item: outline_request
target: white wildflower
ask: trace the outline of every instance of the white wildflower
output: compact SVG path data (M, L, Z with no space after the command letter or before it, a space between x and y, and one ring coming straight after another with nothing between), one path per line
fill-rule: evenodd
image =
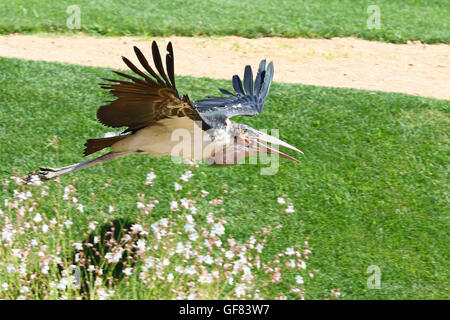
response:
M154 261L153 257L148 257L145 261L145 266L148 268L150 268L154 266Z
M301 264L300 262L299 266L301 269L306 269L306 263L303 261L301 261Z
M225 257L228 259L232 259L234 257L234 253L232 251L228 250L227 252L226 250Z
M189 208L189 205L190 201L188 199L184 198L183 197L180 201L182 207L183 207L187 209Z
M189 275L193 275L197 273L195 266L190 266L186 268L185 269L185 274Z
M179 184L175 182L174 185L174 187L175 191L179 191L182 190L182 185Z
M190 233L188 238L190 239L188 240L195 241L199 238L199 236L197 232L196 232L191 232L193 233Z
M124 269L123 272L125 275L130 276L131 276L133 268L129 267L128 267Z
M73 243L73 247L74 246L76 250L82 250L83 248L82 243L76 242L77 243Z
M225 229L221 223L215 223L212 228L211 230L211 234L214 235L223 235L225 231Z
M94 231L96 229L96 225L99 223L97 221L93 221L89 223L89 227L88 227L89 229Z
M241 283L237 285L235 289L235 294L239 297L244 296L246 292L246 285Z
M33 221L37 223L38 223L42 221L42 218L40 214L38 213L34 216Z
M173 200L175 201L171 201L170 204L170 209L173 210L178 210L178 205L177 201Z
M159 220L159 224L163 227L167 228L169 223L169 219L167 218L163 218Z
M42 265L41 272L44 274L48 274L49 270L50 269L48 265L44 265L43 267Z
M182 242L178 242L177 245L176 249L176 253L180 254L183 253L184 253L185 249L184 244Z
M187 170L180 178L182 181L187 182L188 182L190 178L194 176L190 170Z
M120 248L119 252L115 253L110 260L111 263L118 263L122 257L123 251L123 250L124 249Z
M146 241L143 239L139 239L136 243L137 248L141 251L145 251L146 247Z
M287 213L293 213L295 212L294 207L291 203L289 206L288 204L288 208L284 211Z
M286 255L293 255L295 254L295 250L292 248L287 248L285 252Z
M213 259L210 255L206 255L203 260L206 264L211 265L214 261Z
M64 222L64 226L65 225L67 229L70 228L73 223L71 222L73 221L67 220Z
M137 207L138 209L145 208L145 205L143 203L139 202L137 202Z
M148 185L153 185L153 181L156 177L156 176L153 171L150 171L147 175L145 184Z
M198 280L200 283L204 283L208 284L213 282L213 278L212 278L211 274L208 273L200 275Z
M12 264L8 264L6 267L7 272L10 273L16 270L15 266Z
M138 224L133 224L131 227L131 231L136 234L139 233L143 232L144 231L142 225Z
M42 183L38 175L31 175L30 179L31 180L27 183L32 185L35 186L40 186Z
M192 206L188 209L190 210L192 214L196 214L198 210L196 207Z
M193 219L192 215L186 215L187 224L188 223L193 224L194 223L194 219Z
M175 269L176 272L179 273L183 273L184 272L184 268L181 266L176 266Z
M20 292L23 293L28 293L29 292L29 288L27 286L23 286L20 288Z
M100 301L101 300L107 300L110 296L110 295L106 290L105 288L99 288L97 291L97 293Z
M195 232L195 226L193 224L187 223L186 223L184 227L185 232Z

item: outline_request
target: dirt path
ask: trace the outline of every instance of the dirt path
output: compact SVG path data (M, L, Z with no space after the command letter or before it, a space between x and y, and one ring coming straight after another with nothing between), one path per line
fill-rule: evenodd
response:
M242 74L244 65L251 64L256 67L260 59L266 58L275 62L275 73L274 80L280 82L309 84L313 85L399 92L428 97L450 100L450 44L426 45L419 43L412 43L403 45L375 42L351 38L321 39L296 39L274 38L248 39L232 37L196 38L180 37L154 38L163 45L170 40L174 44L175 56L175 74L222 79L230 79L233 74ZM43 37L32 35L9 35L0 37L0 56L37 60L56 61L92 66L97 66L126 69L120 57L124 55L136 61L132 48L135 44L149 54L150 41L131 37L99 38L82 35L74 37Z

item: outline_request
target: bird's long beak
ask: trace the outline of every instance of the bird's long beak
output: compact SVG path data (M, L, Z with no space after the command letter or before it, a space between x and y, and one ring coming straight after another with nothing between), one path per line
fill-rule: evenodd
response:
M255 146L259 153L266 152L271 154L275 154L287 159L297 162L299 162L297 159L278 150L279 149L272 146L280 146L297 152L303 155L303 152L295 147L275 137L254 129L252 129L253 137L249 138L255 142L256 146ZM270 143L271 145L266 144Z
M282 152L277 149L273 148L266 144L259 141L257 141L258 147L258 152L261 153L267 152L267 153L271 154L275 154L284 158L297 162L300 162L297 159Z
M295 151L301 154L303 154L303 152L295 147L273 136L265 134L265 133L258 131L257 130L258 136L258 140L271 143L273 145L278 145Z

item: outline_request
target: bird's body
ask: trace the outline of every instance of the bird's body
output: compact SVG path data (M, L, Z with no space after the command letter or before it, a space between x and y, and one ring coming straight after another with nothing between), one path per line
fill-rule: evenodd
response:
M180 154L179 156L192 161L201 161L204 157L202 152L210 149L211 139L210 135L199 128L192 119L184 117L182 118L171 118L163 119L152 125L147 126L133 134L129 134L123 139L111 145L111 152L123 152L132 151L146 153L157 157L174 155L173 152L176 146L180 146L180 149L188 151L184 155ZM197 135L197 139L188 139L174 140L172 136L177 131L184 133L191 138ZM200 153L197 147L203 147ZM199 143L199 137L201 137L201 143Z
M248 126L230 121L233 116L252 116L261 112L271 84L273 75L273 64L266 65L265 60L261 61L254 81L251 66L246 66L243 83L237 75L233 76L232 82L235 93L219 88L224 97L209 97L203 100L193 101L186 95L179 95L175 82L173 49L170 42L167 47L166 64L164 68L158 46L152 42L152 54L156 72L149 64L146 58L138 48L134 47L137 58L147 73L140 70L126 58L121 58L138 77L115 71L115 73L128 80L106 79L108 83L102 84L102 88L109 90L117 99L99 108L97 114L98 120L106 126L116 128L127 127L122 133L115 136L86 140L84 155L88 155L110 147L110 152L97 158L62 168L42 168L38 173L42 179L50 179L60 175L79 170L123 156L136 153L147 153L153 156L174 156L193 161L205 160L206 164L223 165L234 165L244 158L254 153L266 152L275 154L292 160L296 159L268 146L264 142L279 145L300 152L298 149L274 137L267 135Z

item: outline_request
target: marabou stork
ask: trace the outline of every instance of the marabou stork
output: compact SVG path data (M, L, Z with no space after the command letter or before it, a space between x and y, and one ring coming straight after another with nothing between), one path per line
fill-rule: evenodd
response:
M116 98L97 110L97 118L103 125L114 128L127 127L121 134L115 136L86 140L84 152L86 156L109 147L110 152L94 159L60 168L41 168L35 173L45 180L86 168L98 163L103 163L122 156L138 153L147 153L154 156L172 155L174 147L180 143L172 139L173 132L178 129L183 129L190 133L191 141L184 142L187 151L182 154L183 158L193 161L204 160L209 165L235 165L242 159L255 153L264 152L275 154L294 161L298 160L264 143L282 146L301 153L298 149L275 137L256 130L246 125L233 122L228 119L234 116L252 116L261 113L272 82L274 69L272 61L266 66L265 59L260 62L255 80L250 66L246 66L242 83L238 75L233 75L232 82L235 93L219 88L224 97L209 97L203 100L193 101L186 95L180 96L175 84L174 67L174 57L172 44L168 42L165 71L158 46L154 40L152 46L152 53L155 70L151 67L141 50L134 46L135 53L141 65L149 73L144 73L125 57L121 57L126 65L141 78L116 71L112 71L127 80L105 79L109 83L102 83L101 87L110 91ZM201 151L194 152L196 142L201 144ZM195 128L202 133L195 136Z

